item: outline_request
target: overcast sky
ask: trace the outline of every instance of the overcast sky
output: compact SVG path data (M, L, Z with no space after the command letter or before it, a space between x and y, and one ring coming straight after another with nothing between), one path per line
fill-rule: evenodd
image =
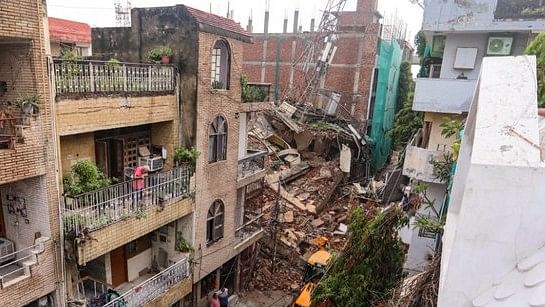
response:
M266 6L267 0L143 0L131 0L132 7L168 6L182 3L209 12L211 7L213 13L224 16L227 14L228 1L230 3L230 7L234 12L234 19L244 27L246 27L250 14L253 18L254 32L263 32L263 17ZM79 21L87 23L93 27L115 26L114 0L47 0L49 16ZM287 14L289 21L289 32L293 27L293 12L297 7L300 11L300 20L299 24L303 26L304 31L310 29L310 18L320 19L321 11L328 0L270 0L270 21L269 32L281 32L284 18ZM420 29L422 17L422 9L408 0L379 0L379 10L384 16L392 18L397 15L399 19L403 19L408 25L408 36L411 43L413 35ZM348 0L344 10L355 10L356 0ZM121 0L122 4L126 3L126 0Z

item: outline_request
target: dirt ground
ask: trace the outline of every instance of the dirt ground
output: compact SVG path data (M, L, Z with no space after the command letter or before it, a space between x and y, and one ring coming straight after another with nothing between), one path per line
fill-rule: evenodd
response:
M291 304L292 296L282 291L263 291L255 290L239 294L238 301L231 302L229 306L238 307L283 307Z

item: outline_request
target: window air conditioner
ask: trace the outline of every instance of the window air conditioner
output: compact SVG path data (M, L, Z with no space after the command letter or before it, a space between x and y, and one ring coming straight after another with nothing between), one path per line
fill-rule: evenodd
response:
M0 264L14 259L15 257L14 253L15 251L13 242L5 238L0 238Z
M162 169L164 164L163 159L161 156L157 156L153 157L139 157L138 165L142 166L147 165L150 169L151 172L157 171Z
M491 37L493 36L489 37L487 51L487 55L498 56L506 56L511 54L512 47L513 43L513 37Z

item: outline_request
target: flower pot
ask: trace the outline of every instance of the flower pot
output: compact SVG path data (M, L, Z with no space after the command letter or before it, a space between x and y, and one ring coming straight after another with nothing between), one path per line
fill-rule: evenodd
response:
M171 60L171 57L166 55L162 55L164 56L161 56L161 63L164 64L170 64Z
M26 115L33 115L34 113L34 109L33 105L29 104L24 104L22 107L22 112Z

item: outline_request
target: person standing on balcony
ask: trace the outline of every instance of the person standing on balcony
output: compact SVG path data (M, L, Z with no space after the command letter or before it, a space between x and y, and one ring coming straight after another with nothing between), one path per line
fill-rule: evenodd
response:
M134 195L135 203L138 204L143 200L145 184L145 178L149 172L150 170L149 166L145 165L144 166L140 166L136 167L134 171L133 178L132 186L134 191Z
M227 307L228 305L229 294L228 293L228 289L224 287L221 291L220 290L219 297L220 307Z
M220 302L218 296L218 295L215 291L209 301L209 307L220 307Z

